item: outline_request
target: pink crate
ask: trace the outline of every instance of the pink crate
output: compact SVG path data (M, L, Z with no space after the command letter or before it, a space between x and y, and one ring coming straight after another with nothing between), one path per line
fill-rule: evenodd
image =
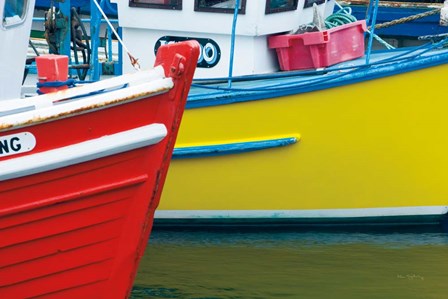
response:
M270 36L268 40L269 48L275 48L276 50L281 70L288 70L309 69L325 67L341 62L364 56L364 33L366 30L366 25L365 20L355 22L332 28L328 30L319 32L312 32L294 35L284 35Z

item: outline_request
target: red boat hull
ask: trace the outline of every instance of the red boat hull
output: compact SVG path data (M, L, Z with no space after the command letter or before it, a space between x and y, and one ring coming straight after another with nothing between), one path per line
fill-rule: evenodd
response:
M164 48L160 53L157 64L164 64L165 73L173 78L174 88L167 93L133 100L128 102L81 112L71 116L48 120L40 120L32 125L0 131L0 136L26 132L30 133L36 138L36 146L31 152L0 158L0 163L9 159L30 156L132 130L154 124L163 124L167 130L167 136L158 143L130 149L71 165L24 175L0 181L0 298L126 298L130 292L140 258L144 251L151 230L154 212L158 204L197 58L199 48L193 43Z

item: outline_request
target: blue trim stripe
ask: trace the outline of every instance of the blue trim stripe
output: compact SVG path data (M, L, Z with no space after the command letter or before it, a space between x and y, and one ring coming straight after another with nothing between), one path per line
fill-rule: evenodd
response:
M184 147L180 148L175 148L173 152L173 159L184 158L195 158L213 156L217 156L242 153L273 148L286 146L294 144L298 141L299 137L290 137L286 138L281 138L277 139L265 140L246 142L223 144L202 146Z
M262 77L258 76L247 76L241 79L234 77L232 88L227 88L223 83L211 84L193 84L185 107L189 109L268 99L321 90L395 75L423 69L448 63L448 50L439 50L435 52L429 52L446 40L444 40L431 46L425 45L409 49L405 48L372 53L370 59L372 63L365 65L365 58L360 58L329 67L324 71L320 70L314 71L303 71L281 72Z

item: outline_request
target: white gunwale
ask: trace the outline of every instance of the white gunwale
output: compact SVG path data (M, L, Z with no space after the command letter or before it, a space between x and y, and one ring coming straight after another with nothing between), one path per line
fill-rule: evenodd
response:
M121 153L158 143L167 135L167 130L164 124L152 124L110 135L59 148L6 160L0 162L0 181L17 178L25 176L53 170Z

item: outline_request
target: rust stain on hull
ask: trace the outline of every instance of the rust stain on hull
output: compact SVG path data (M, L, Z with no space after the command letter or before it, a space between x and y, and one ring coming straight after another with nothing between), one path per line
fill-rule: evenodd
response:
M70 117L79 114L83 113L87 113L95 111L99 109L103 109L108 107L123 104L137 100L151 96L154 96L166 92L170 90L170 88L161 88L148 92L137 93L131 96L122 98L118 98L110 101L106 101L87 106L81 107L77 109L66 111L48 116L44 117L35 117L23 122L14 124L8 123L0 123L0 132L20 127L24 127L33 125L45 122L53 121L62 118Z

